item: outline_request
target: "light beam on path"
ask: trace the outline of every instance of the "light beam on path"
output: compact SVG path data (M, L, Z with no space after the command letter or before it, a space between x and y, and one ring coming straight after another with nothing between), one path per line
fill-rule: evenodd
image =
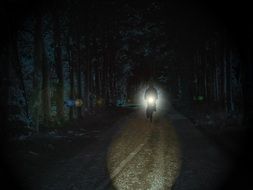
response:
M163 116L156 117L152 124L144 118L143 112L141 112L132 114L129 118L122 122L122 126L121 132L116 135L109 149L107 161L108 169L113 187L119 190L124 189L170 189L179 173L181 165L180 147L177 136L173 128L167 119ZM104 187L109 184L109 181L103 184Z

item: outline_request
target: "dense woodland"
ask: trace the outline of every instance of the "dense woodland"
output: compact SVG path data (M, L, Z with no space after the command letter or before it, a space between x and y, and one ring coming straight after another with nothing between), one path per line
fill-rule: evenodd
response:
M227 27L204 11L191 11L192 8L183 8L177 11L167 3L150 2L145 4L129 3L122 1L103 1L99 2L87 1L62 1L61 3L52 1L50 4L42 3L31 8L26 7L21 9L17 6L13 8L11 2L3 9L1 17L7 18L5 34L2 38L0 57L1 65L1 107L6 110L3 119L11 127L25 127L38 132L45 126L60 125L66 121L83 117L87 115L109 107L114 107L122 104L135 93L136 87L147 82L152 78L168 90L174 100L206 104L217 110L234 113L239 113L243 111L243 100L245 90L243 84L246 70L242 63L242 55ZM81 99L85 102L81 108L67 107L64 102L69 99Z

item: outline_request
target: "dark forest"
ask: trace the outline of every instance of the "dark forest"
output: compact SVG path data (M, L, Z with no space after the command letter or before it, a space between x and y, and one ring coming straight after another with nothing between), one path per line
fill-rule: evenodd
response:
M252 159L250 155L249 140L251 136L252 106L252 37L249 4L228 2L223 4L215 1L205 3L158 1L134 2L122 0L96 1L69 0L35 1L31 2L27 0L19 1L11 0L2 2L0 7L1 33L0 37L1 117L1 138L3 150L1 179L7 187L18 189L178 189L246 189L251 186L249 176ZM145 108L147 116L149 108L144 97L144 90L153 86L159 91L156 107L151 113L150 122L145 119ZM79 155L81 160L75 160ZM62 178L51 177L58 175Z

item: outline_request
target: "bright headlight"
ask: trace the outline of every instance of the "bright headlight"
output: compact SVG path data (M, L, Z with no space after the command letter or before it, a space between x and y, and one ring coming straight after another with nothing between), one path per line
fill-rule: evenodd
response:
M154 98L153 97L149 97L148 99L148 103L154 103Z

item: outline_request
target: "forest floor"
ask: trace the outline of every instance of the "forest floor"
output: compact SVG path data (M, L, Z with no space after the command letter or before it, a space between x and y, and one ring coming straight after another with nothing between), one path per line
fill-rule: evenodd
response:
M242 123L242 114L236 113L226 113L223 111L218 111L210 108L206 105L193 106L188 103L175 102L174 105L176 110L188 118L193 124L193 125L209 138L220 146L228 154L232 156L236 156L241 151L239 151L244 144L245 140L245 129ZM195 109L192 108L195 107Z

